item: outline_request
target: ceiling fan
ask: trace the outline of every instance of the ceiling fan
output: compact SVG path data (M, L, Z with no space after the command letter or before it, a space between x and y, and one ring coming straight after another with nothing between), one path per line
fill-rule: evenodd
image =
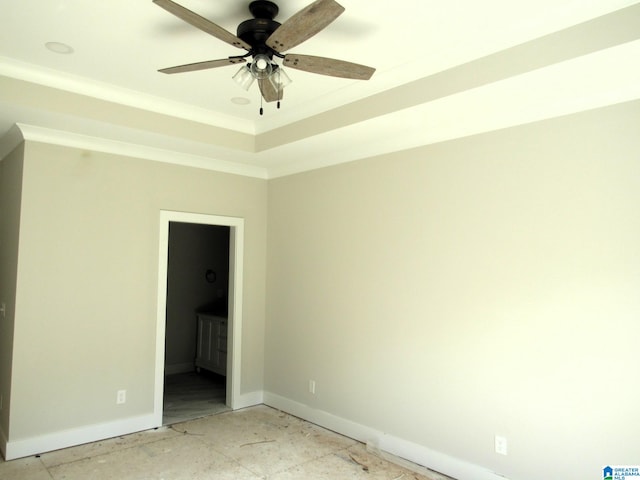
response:
M318 74L351 79L367 80L376 72L374 68L336 59L307 55L284 53L321 31L340 15L345 9L334 0L316 0L298 12L281 24L274 20L279 10L276 4L267 0L254 0L249 5L249 10L254 18L241 22L237 28L237 36L207 19L170 0L153 0L153 2L179 18L201 30L235 47L247 50L246 54L220 59L193 63L160 69L159 72L170 74L200 70L244 63L249 56L253 62L245 65L233 76L234 80L248 90L254 80L258 82L262 98L268 102L277 101L279 108L284 88L291 81L283 70L283 66ZM281 59L282 66L276 63L274 57Z

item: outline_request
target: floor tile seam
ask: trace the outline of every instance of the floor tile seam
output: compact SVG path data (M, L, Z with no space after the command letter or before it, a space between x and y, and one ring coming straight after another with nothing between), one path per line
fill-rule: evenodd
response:
M325 452L320 454L309 461L315 461L327 457L331 455L336 455L341 452L347 451L351 448L359 444L360 443L354 440L351 444L344 446L329 447ZM306 463L308 462L303 462Z
M336 456L344 459L343 457L339 457L338 453L349 450L353 445L345 447L341 447L314 457L286 468L277 472L273 472L273 474L278 474L283 473L288 471L311 463L320 461L331 456ZM349 455L346 456L349 457Z
M55 480L54 476L53 475L49 470L49 468L44 462L41 456L42 455L34 455L34 456L39 462L41 466L46 472L48 476L51 480Z
M266 474L261 471L256 471L248 466L244 464L242 458L237 458L218 449L212 444L208 444L211 448L215 452L220 454L238 466L260 479L266 479L270 476L282 473L287 471L292 468L308 463L309 461L313 461L317 459L310 459L283 469L281 470L273 471ZM259 441L255 443L268 443L277 442L277 439L268 439L264 441ZM245 445L240 445L235 448L241 448Z
M349 446L345 448L341 448L337 450L323 454L319 456L312 458L288 467L281 470L275 471L270 473L270 475L275 475L285 473L289 471L306 465L315 462L321 461L326 458L332 456L337 456L338 453L344 450L348 450Z
M246 466L242 464L240 460L231 455L216 447L216 445L210 442L202 435L197 434L195 435L201 436L200 441L213 452L223 457L227 461L236 465L256 476L259 478L263 478L261 474L250 469Z
M303 434L306 438L312 435L335 435L357 442L357 440L311 422L291 415L292 421L285 425L267 421L260 422L262 426L273 427L276 431L280 431L287 435Z
M295 415L286 411L275 408L265 404L261 404L266 407L279 413L300 421L303 424L307 424L320 429L350 440L357 444L362 443L354 438L322 425L313 421Z
M249 468L245 465L243 465L241 461L217 448L213 444L209 442L204 438L200 438L199 440L212 451L221 456L228 462L238 467L247 472L258 479L262 479L266 478L262 473L256 472Z
M253 475L258 479L266 479L272 474L264 474L263 472L255 471L248 466L244 465L240 460L225 454L219 451L214 449L216 451L232 462L232 463Z
M284 428L280 425L263 421L259 423L263 426L274 427L276 430L272 432L261 432L264 433L279 433L282 435L262 435L264 439L249 443L264 443L279 442L283 441L296 443L296 437L302 435L305 439L311 436L316 435L321 436L322 432L295 430L296 426L312 425L317 426L309 422L302 420L300 425L294 425L294 431ZM336 435L347 440L350 444L342 446L331 447L323 453L317 455L313 455L307 460L295 465L276 472L271 472L272 474L284 472L290 468L323 458L349 449L362 443L351 438L323 428L318 427L330 434ZM258 476L263 474L260 472L255 472L243 464L237 457L227 453L216 447L215 443L203 439L204 442L214 451L222 455L226 458L234 462ZM240 448L246 444L235 446ZM298 420L297 417L292 416L293 419Z
M93 455L89 455L84 457L69 461L65 461L52 465L47 466L43 461L42 457L39 458L47 470L50 468L56 468L65 465L69 465L83 461L98 458L104 457L116 453L118 453L133 449L138 448L144 445L149 445L160 442L164 441L181 436L180 432L176 432L176 434L166 438L152 440L147 442L142 442L134 445L128 446L124 446L121 448L116 448L106 452ZM124 438L122 437L113 437L116 438ZM68 447L71 448L77 448L75 447Z
M263 480L268 478L268 475L263 474L258 472L254 472L254 471L241 464L236 462L238 466L251 475L257 480Z

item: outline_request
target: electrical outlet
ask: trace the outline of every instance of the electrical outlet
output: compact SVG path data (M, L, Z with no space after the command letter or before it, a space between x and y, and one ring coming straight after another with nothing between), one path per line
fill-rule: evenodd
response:
M309 393L314 394L315 396L316 382L313 380L309 380Z
M126 390L118 390L117 393L116 403L118 404L122 404L126 403Z
M0 303L0 316L3 318L7 317L6 316L6 306L5 302L1 302L3 303Z
M496 435L495 438L495 452L502 455L507 455L507 440L504 436Z

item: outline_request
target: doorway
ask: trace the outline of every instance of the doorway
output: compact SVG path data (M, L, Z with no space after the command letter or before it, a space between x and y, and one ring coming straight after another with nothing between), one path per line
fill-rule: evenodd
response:
M242 286L243 219L179 212L162 211L160 217L160 237L159 260L154 417L157 425L185 420L185 415L195 417L213 413L234 407L239 396L240 374L240 336L242 320L241 308ZM203 337L210 341L211 333L202 334L202 322L214 320L225 327L223 342L218 329L220 350L226 350L223 361L212 368L209 363L197 362ZM177 399L189 399L193 400L191 405L169 405Z
M228 312L229 248L230 226L174 222L169 223L165 349L165 382L163 402L163 424L171 424L227 410L226 401L226 371Z

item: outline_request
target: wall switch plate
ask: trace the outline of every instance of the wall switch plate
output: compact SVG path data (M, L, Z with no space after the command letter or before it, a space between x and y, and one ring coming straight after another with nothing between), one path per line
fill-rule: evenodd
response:
M118 390L117 393L116 403L118 404L122 404L126 403L126 390Z
M496 435L495 438L495 452L502 455L507 455L507 440L504 436Z
M314 380L309 380L309 393L314 394L315 394L315 392L316 384Z

